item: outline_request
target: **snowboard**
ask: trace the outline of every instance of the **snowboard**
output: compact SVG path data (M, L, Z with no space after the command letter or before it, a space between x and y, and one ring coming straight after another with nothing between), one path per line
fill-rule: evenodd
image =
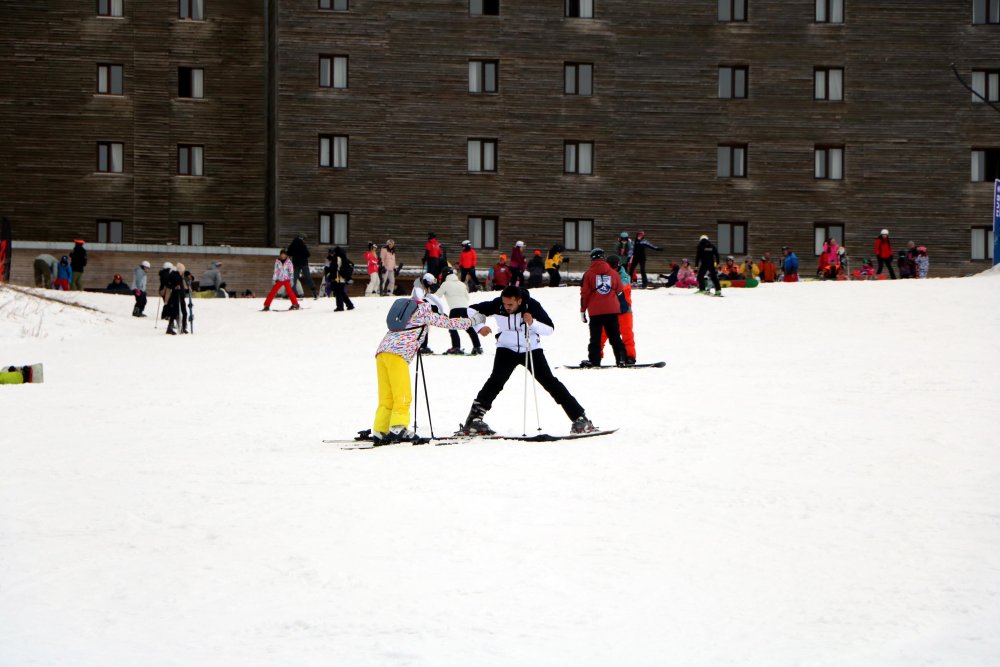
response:
M26 366L3 366L0 370L7 372L19 372L21 373L25 383L43 383L43 365L40 363Z
M561 368L572 369L576 369L591 370L617 368L629 369L630 368L660 368L665 367L666 364L663 360L658 362L652 363L633 364L624 366L609 365L591 366L589 367L577 365L565 365Z

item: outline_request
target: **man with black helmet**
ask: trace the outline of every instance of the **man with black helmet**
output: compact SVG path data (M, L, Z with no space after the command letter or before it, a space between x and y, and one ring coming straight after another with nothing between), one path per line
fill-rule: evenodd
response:
M311 254L306 244L302 235L297 235L289 245L287 249L287 253L293 264L293 274L290 281L293 291L297 282L301 282L303 292L303 296L306 296L304 291L307 285L312 292L314 299L318 299L318 293L311 275L309 267L309 259Z
M716 267L719 261L719 254L717 249L709 239L707 235L701 235L696 253L696 263L698 267L698 292L709 292L705 281L706 273L711 280L716 291L715 296L722 296L721 291L721 285Z
M605 252L600 248L594 248L589 255L593 263L584 275L581 285L581 319L585 324L589 313L590 339L588 347L588 359L581 362L581 367L595 367L600 365L601 337L602 331L606 334L614 352L616 365L623 366L628 356L620 335L619 316L623 311L622 305L624 298L622 283L617 271L611 268L605 258Z

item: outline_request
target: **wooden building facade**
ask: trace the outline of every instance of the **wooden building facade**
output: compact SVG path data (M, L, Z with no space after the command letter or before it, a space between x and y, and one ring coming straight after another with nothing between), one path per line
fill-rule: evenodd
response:
M302 233L313 246L344 244L357 256L368 241L396 240L407 263L417 261L430 230L456 253L460 240L473 238L486 266L520 239L532 248L612 246L620 231L642 231L665 251L650 254L653 268L692 254L700 233L718 238L723 252L758 255L792 245L809 273L817 238L831 234L846 244L855 262L871 254L874 237L885 226L899 250L911 239L930 248L933 275L963 275L989 266L975 256L977 236L990 225L993 178L1000 177L1000 113L965 89L950 66L988 100L996 100L1000 57L1000 18L994 17L995 0L953 0L915 5L901 0L411 0L122 0L124 18L96 17L90 4L114 6L118 0L10 0L0 11L13 42L3 70L3 161L0 201L19 238L48 241L85 235L98 218L122 218L125 243L182 242L186 222L204 223L202 243L274 247ZM124 173L98 173L97 144L124 136ZM124 62L124 95L95 94L100 64ZM183 146L203 146L204 176L179 176ZM203 99L183 98L178 78L203 67ZM185 6L204 13L197 21L182 15Z

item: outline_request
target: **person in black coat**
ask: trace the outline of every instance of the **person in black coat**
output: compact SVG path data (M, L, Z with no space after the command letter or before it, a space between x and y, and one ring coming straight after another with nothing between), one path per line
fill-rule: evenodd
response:
M181 334L188 334L188 314L186 300L188 289L188 284L185 274L187 273L183 264L179 263L166 276L165 289L167 293L166 302L164 309L164 317L169 321L166 333L173 336L177 333L175 326L177 320L181 319Z
M656 251L660 250L661 248L653 244L646 239L644 231L639 231L633 247L633 253L631 266L629 268L629 272L633 279L637 276L641 275L642 282L639 289L646 289L648 281L646 273L646 254L647 248Z
M75 245L69 256L70 258L70 265L73 271L71 281L71 289L75 291L83 291L83 285L82 281L84 270L87 263L87 252L84 246L84 241L79 239L74 241Z
M716 296L721 296L721 287L716 267L719 260L719 255L718 251L712 242L708 239L707 235L702 235L699 242L696 253L696 263L698 266L698 281L699 291L703 292L708 291L705 281L706 273L711 280L716 291Z
M303 292L307 285L312 292L314 299L318 299L318 293L310 273L308 260L311 254L306 244L302 235L298 235L287 247L287 253L292 262L294 271L291 281L292 289L295 289L295 285L297 281L301 281Z

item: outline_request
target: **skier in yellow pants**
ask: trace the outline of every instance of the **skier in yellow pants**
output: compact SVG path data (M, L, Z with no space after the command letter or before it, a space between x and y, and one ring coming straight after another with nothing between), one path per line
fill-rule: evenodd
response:
M457 330L480 327L485 323L485 317L480 315L475 318L449 318L433 311L431 303L417 299L398 299L389 314L392 319L398 303L401 307L409 306L405 311L401 309L390 329L385 335L376 352L379 403L376 411L371 435L375 446L396 442L413 440L416 436L409 428L412 393L410 387L409 364L415 357L422 342L426 339L428 326Z

